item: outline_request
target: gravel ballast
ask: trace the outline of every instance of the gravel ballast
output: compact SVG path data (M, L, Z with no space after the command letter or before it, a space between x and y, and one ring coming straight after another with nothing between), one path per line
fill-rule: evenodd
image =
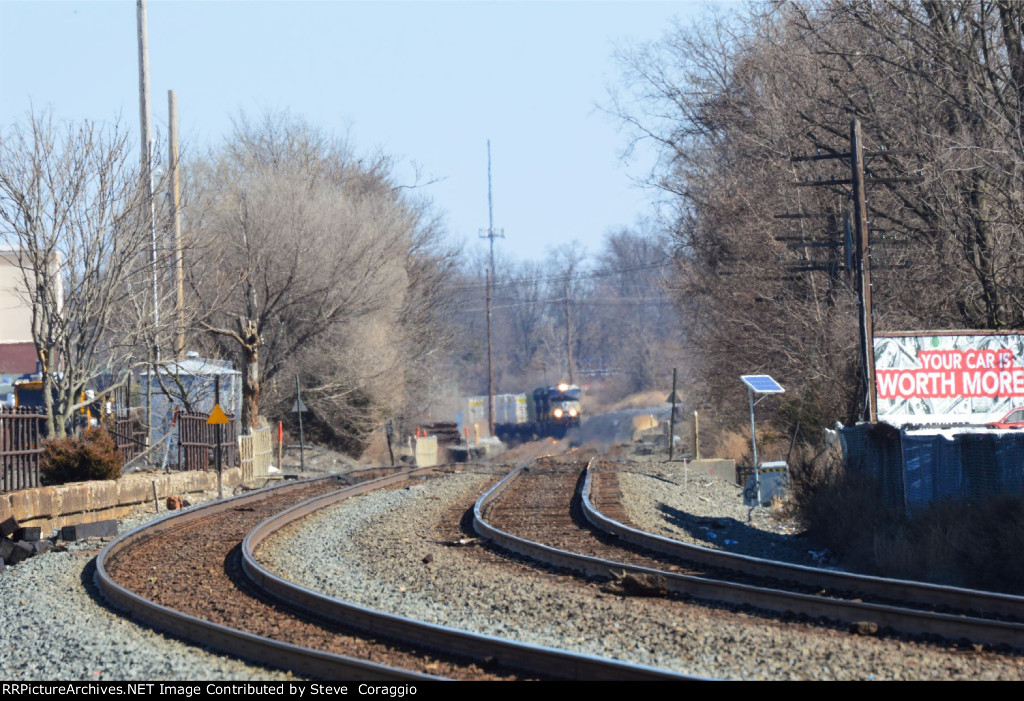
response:
M60 544L61 548L28 559L13 567L0 567L0 621L0 678L9 681L189 681L286 681L298 678L291 673L248 663L194 646L135 623L105 604L93 583L94 557L111 538ZM304 478L335 471L346 471L359 465L342 455L314 447L306 450L304 467L300 468L298 450L290 450L285 456L284 473ZM157 515L150 504L137 507L131 517L120 521L119 533L124 534L167 513L162 502ZM216 491L187 496L193 506L216 499Z
M0 647L0 677L7 681L100 681L223 680L227 681L288 680L297 678L292 674L250 664L189 645L137 624L111 609L101 600L93 582L95 556L106 541L90 540L67 544L67 551L41 554L0 572ZM126 532L154 518L154 514L143 518L122 521L121 532Z
M304 586L367 607L468 630L670 669L699 676L734 679L1022 679L1021 657L917 644L905 640L855 636L833 628L794 626L748 614L677 601L625 598L604 592L599 584L505 560L481 546L447 546L466 534L458 532L458 518L495 477L484 474L458 474L397 490L366 495L319 512L267 542L258 555L269 569ZM644 494L646 485L664 481L647 479L629 487L637 499L657 501L657 493Z
M1023 679L1021 657L911 643L903 640L856 637L830 628L794 635L792 626L751 615L676 601L671 615L649 616L650 600L624 598L602 591L600 585L506 559L479 545L449 545L466 536L457 526L467 506L497 477L496 471L483 469L353 499L312 517L276 539L260 554L271 568L294 581L356 603L433 622L593 654L660 666L700 676L735 679ZM99 601L93 585L91 561L103 542L70 543L66 551L44 553L0 572L0 643L6 653L0 659L0 675L9 681L96 680L288 680L294 676L205 651L133 623ZM714 547L731 539L752 549L760 536L781 544L793 541L793 527L765 510L747 511L736 487L678 472L674 464L638 468L620 477L630 518L643 527L673 537L692 537ZM122 534L156 516L152 514L120 524ZM808 544L798 540L792 556L808 558ZM683 520L683 514L710 521L694 526Z
M753 508L743 504L742 488L732 483L690 469L682 462L667 463L659 460L638 458L619 465L618 475L623 507L632 524L641 530L686 542L734 553L810 566L828 565L828 551L804 538L798 524L787 518L782 510L773 507Z

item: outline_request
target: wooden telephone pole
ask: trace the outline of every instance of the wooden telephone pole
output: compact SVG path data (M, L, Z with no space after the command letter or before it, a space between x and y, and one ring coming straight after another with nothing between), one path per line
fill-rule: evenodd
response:
M851 122L850 153L851 175L853 190L853 212L858 284L859 325L862 354L862 366L865 378L867 420L872 424L877 423L877 398L874 353L873 347L874 343L870 256L864 176L864 155L860 121L854 118Z
M180 183L176 91L168 90L169 121L168 144L169 150L168 159L170 192L169 190L169 200L174 250L175 282L176 297L175 302L176 336L174 347L176 360L183 360L185 351L184 288L184 281L180 208Z
M854 118L850 125L850 150L845 153L830 153L805 156L794 156L791 161L811 161L849 159L851 174L849 179L835 179L799 182L796 186L829 186L852 185L853 232L858 300L859 335L863 389L865 397L864 418L872 423L877 423L877 389L873 346L874 342L870 247L865 186L865 156L905 155L895 151L864 152L860 120ZM921 176L901 176L895 177L871 178L872 184L921 181Z

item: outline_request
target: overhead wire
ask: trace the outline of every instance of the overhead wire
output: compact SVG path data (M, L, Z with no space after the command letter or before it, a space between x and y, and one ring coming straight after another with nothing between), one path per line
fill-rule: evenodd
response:
M609 277L626 273L662 269L670 267L671 263L667 262L649 264L613 269L607 269L564 275L540 277L492 282L491 288L523 286L528 285L543 284ZM468 283L452 285L452 289L456 291L482 291L486 289L486 283L469 282Z

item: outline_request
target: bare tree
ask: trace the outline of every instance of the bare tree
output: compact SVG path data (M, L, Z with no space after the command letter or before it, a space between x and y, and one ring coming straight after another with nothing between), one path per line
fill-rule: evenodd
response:
M368 160L357 159L344 144L287 115L270 115L257 125L241 119L227 145L193 167L197 187L204 194L192 214L193 232L205 241L206 251L190 270L190 286L203 313L199 321L225 356L238 358L243 376L242 425L255 427L265 386L280 399L288 390L275 379L286 370L308 369L311 395L321 400L321 418L340 431L343 424L358 435L372 415L367 405L381 400L383 388L404 384L395 374L403 361L422 356L440 336L422 328L432 317L420 305L439 304L439 280L447 271L441 254L430 260L426 254L437 237L436 223L389 181L390 161L383 156ZM346 408L355 410L358 422L345 417Z
M50 113L32 115L0 137L0 238L16 251L23 278L25 299L32 309L32 333L42 371L43 391L49 436L64 436L76 409L84 405L83 391L103 376L128 370L131 347L109 330L112 313L130 297L133 286L140 286L150 272L143 255L150 235L138 210L142 201L137 172L133 167L128 135L115 124L107 129L90 122L59 124Z
M594 331L588 340L589 354L599 360L601 368L612 369L626 379L623 391L629 393L654 389L670 367L678 364L682 334L678 318L663 284L669 268L669 255L656 233L639 228L622 228L608 233L596 258L593 300L595 318Z
M734 390L737 374L769 370L788 382L784 414L828 424L836 418L852 422L859 414L855 292L843 267L849 192L843 186L795 187L796 181L843 179L844 161L803 166L790 160L794 154L840 154L847 145L850 119L860 118L870 152L868 208L873 242L875 329L1020 327L1024 323L1021 206L1021 147L1022 7L1016 2L938 2L827 0L820 2L761 2L695 27L675 26L660 43L637 47L621 55L628 92L612 105L639 138L658 143L662 156L648 183L662 191L675 249L672 288L696 361L700 391L734 419L742 414L745 395ZM883 176L922 174L920 185L888 180Z

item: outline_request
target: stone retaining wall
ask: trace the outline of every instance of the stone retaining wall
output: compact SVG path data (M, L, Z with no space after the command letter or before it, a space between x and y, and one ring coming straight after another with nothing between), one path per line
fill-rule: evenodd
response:
M123 476L117 480L84 482L30 489L0 494L0 523L13 516L21 526L40 526L44 534L64 526L125 517L133 507L146 503L154 504L154 483L161 510L167 497L171 495L185 496L217 489L217 471L182 471L169 473L163 472L139 473ZM223 469L223 484L226 490L242 483L240 468Z

